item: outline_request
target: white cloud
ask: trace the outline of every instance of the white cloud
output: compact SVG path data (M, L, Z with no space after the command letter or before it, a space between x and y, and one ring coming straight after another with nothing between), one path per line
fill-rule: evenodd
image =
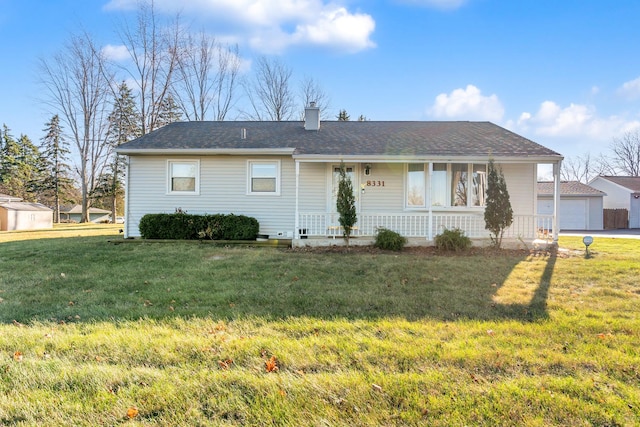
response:
M440 9L447 9L449 10L458 8L465 4L467 0L398 0L402 3L421 6Z
M130 57L129 52L126 46L122 45L116 46L108 44L102 50L103 55L108 59L117 62L126 60Z
M571 104L564 108L552 101L543 101L537 113L533 114L526 112L521 114L516 127L521 131L532 130L535 134L548 137L557 137L586 138L592 140L608 141L614 136L639 126L640 122L636 120L628 120L619 116L599 117L595 107L589 105Z
M632 99L636 99L640 97L640 77L624 83L618 90L618 94L626 98Z
M478 88L473 85L468 85L465 89L460 88L453 91L449 94L444 93L437 96L434 105L430 108L428 113L435 118L473 120L477 120L500 121L504 114L504 108L496 95L484 96Z
M201 20L222 21L225 27L233 27L240 39L248 40L254 48L264 52L279 52L292 46L309 45L327 47L347 52L355 52L375 47L375 43L370 39L375 27L375 20L368 14L349 11L340 1L312 0L192 0L188 2L177 2L173 0L155 0L155 9L163 13L173 13L180 12L186 16L196 16ZM111 0L104 8L108 10L131 10L136 8L138 0Z

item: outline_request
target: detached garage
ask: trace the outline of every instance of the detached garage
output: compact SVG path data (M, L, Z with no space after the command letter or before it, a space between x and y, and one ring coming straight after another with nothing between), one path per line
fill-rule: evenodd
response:
M38 203L30 203L19 201L22 199L0 195L0 231L25 230L48 229L53 227L53 212L50 208Z
M587 185L576 181L560 182L560 204L558 213L561 231L568 230L603 230L603 199L605 193ZM553 215L553 182L538 182L537 187L537 213L541 215Z

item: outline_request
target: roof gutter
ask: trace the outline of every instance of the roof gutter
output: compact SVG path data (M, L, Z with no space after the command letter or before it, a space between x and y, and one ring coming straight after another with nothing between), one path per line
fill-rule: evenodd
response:
M377 156L363 155L326 155L304 154L294 154L293 159L305 162L323 162L340 160L356 162L369 162L373 163L396 162L408 162L410 163L435 161L440 162L461 162L486 161L491 158L500 163L519 163L521 164L534 162L539 163L555 163L563 160L565 158L560 155L538 156L523 157L515 156L494 156L478 155L470 156L448 155L381 155Z
M233 156L250 155L286 155L291 156L294 152L295 148L256 148L228 149L224 148L214 149L200 149L196 148L192 149L183 148L175 149L161 149L149 148L139 149L116 148L116 152L121 155L229 155Z

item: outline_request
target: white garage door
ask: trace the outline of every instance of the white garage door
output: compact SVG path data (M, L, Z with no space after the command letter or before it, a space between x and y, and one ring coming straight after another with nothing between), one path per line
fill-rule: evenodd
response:
M560 201L560 230L583 230L587 229L587 203L586 199L566 199ZM538 213L542 215L553 215L553 202L550 200L538 200Z
M560 200L560 230L585 230L587 227L587 204L585 199L573 199L569 200Z

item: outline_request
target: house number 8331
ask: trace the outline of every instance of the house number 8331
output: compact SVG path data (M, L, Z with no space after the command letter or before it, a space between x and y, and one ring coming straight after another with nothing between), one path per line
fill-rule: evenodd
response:
M367 180L366 185L369 187L383 187L385 186L385 182L383 181L377 180L379 181L371 180Z

